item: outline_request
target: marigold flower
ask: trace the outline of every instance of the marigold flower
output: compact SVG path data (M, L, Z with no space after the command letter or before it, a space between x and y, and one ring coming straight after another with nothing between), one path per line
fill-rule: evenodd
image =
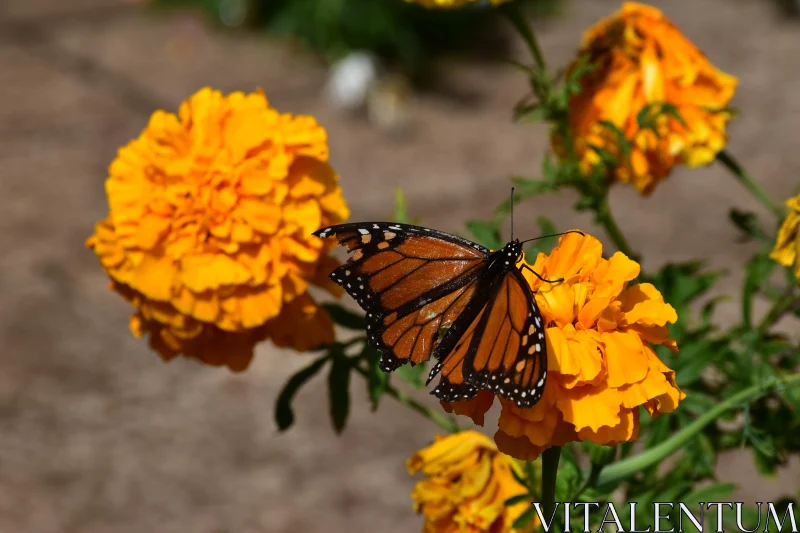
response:
M602 161L601 149L620 162L613 177L622 182L631 183L643 194L650 194L658 182L666 178L676 163L694 167L709 164L726 145L726 126L731 115L726 109L738 82L736 78L716 69L701 52L657 8L637 3L624 3L619 12L601 21L585 33L579 57L585 59L595 69L580 79L581 92L570 99L568 120L576 154L586 172ZM559 154L566 155L562 138L554 135L553 144ZM619 132L630 142L630 154L621 150Z
M447 437L437 436L433 444L421 450L407 461L407 468L412 475L422 470L427 478L418 482L412 492L416 511L425 515L424 533L509 533L520 531L512 528L514 521L529 508L530 502L523 502L507 507L504 502L515 496L526 494L528 490L516 480L512 470L520 476L524 475L521 465L514 459L500 452L489 437L474 431L464 431ZM534 520L524 530L534 531L538 522Z
M777 236L775 245L770 255L771 258L782 265L788 267L794 266L794 274L800 281L800 261L798 261L798 253L800 253L800 195L785 201L789 211L780 228Z
M441 9L456 9L475 3L481 0L406 0L406 2L418 4L426 8ZM489 0L489 2L493 7L510 1L512 0Z
M544 394L533 408L520 409L512 402L501 398L502 409L495 441L501 451L523 460L533 460L545 449L578 440L590 440L603 446L632 441L638 437L640 405L652 416L672 412L685 396L675 383L675 373L658 358L652 346L662 345L677 353L676 341L668 338L667 323L675 323L677 314L652 284L644 283L628 286L629 282L638 276L641 267L619 251L609 259L602 258L602 244L593 237L572 233L561 237L558 245L549 256L540 253L531 268L547 279L565 278L561 283L545 283L526 270L522 270L532 289L545 321L548 358L548 371ZM494 395L482 390L475 399L449 404L441 403L447 411L469 416L482 426L484 413L491 407Z
M110 166L106 187L110 210L108 217L96 224L95 233L87 240L112 281L111 287L137 308L130 325L134 335L150 334L150 345L166 360L179 354L241 371L250 363L255 343L270 337L276 344L301 350L334 339L331 320L306 292L310 285L318 285L337 295L340 290L324 276L336 265L328 253L332 246L310 234L319 227L343 221L350 215L338 184L338 177L328 163L327 133L312 117L281 114L270 106L263 92L224 94L205 87L184 102L177 115L157 110L140 136L121 149Z

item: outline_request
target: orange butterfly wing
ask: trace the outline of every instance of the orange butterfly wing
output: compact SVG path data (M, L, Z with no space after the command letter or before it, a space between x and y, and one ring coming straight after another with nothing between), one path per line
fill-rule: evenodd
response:
M456 401L474 397L480 387L512 400L520 407L529 407L537 403L543 393L547 372L547 355L543 321L538 307L526 281L518 269L514 268L505 275L494 298L490 300L473 321L454 349L444 357L431 371L429 381L441 371L440 383L432 393L444 401Z
M343 287L367 313L367 333L371 345L382 353L380 367L387 373L408 362L415 364L428 360L439 339L441 328L449 328L461 315L473 297L489 251L482 246L443 232L411 225L382 223L360 223L335 226L314 233L323 238L333 235L352 252L350 259L331 274L330 278Z

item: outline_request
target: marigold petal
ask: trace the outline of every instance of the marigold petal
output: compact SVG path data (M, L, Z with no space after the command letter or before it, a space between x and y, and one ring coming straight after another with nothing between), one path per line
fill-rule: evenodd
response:
M644 352L644 346L640 337L634 332L629 331L625 332L600 333L600 339L604 346L604 358L608 376L607 383L609 387L618 388L624 385L640 382L647 374L649 366L647 357Z
M638 408L634 409L628 409L624 408L620 410L620 423L613 427L607 426L600 427L596 432L589 428L584 428L578 432L578 437L582 440L590 440L596 444L612 446L622 442L630 442L638 438L639 424L639 413Z
M170 299L172 295L172 287L177 272L174 264L169 258L146 255L138 265L134 268L131 284L135 289L153 300L166 301Z
M583 331L577 331L571 324L562 329L556 328L547 328L546 333L548 356L548 367L561 375L560 383L568 389L580 384L590 383L602 376L603 368L603 361L596 342Z
M619 414L621 406L621 400L618 390L603 383L599 385L587 385L570 389L563 389L562 393L556 401L556 405L563 415L565 421L571 423L577 431L587 427L595 431L604 426L616 426L620 421Z

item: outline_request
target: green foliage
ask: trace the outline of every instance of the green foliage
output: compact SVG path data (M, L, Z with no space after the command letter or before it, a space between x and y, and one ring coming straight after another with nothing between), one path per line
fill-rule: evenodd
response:
M464 9L443 11L428 9L403 0L157 0L157 5L165 7L194 7L200 9L224 26L258 28L273 34L294 38L311 50L333 61L353 50L367 50L401 67L413 75L426 73L431 60L437 55L480 47L481 38L490 39L496 21L493 11L479 5L468 6ZM536 0L533 5L537 14L546 14L558 0Z

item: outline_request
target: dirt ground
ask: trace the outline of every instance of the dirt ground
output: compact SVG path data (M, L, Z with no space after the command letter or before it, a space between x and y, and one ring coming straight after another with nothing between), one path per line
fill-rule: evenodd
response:
M412 214L444 230L460 230L466 217L484 217L508 194L509 174L536 174L546 142L544 129L511 124L510 107L524 91L524 82L509 68L451 62L441 67L449 84L473 95L461 102L440 94L418 95L412 108L413 134L401 142L330 109L319 95L326 73L321 64L254 36L216 32L185 16L160 17L114 0L4 0L0 5L0 429L0 533L248 533L419 532L422 520L412 512L409 494L414 481L405 471L404 460L432 439L436 427L386 400L377 415L370 413L358 383L352 418L343 436L336 438L328 421L324 378L313 381L298 397L298 423L288 434L277 434L272 419L272 404L283 381L308 359L264 345L251 369L240 376L181 360L165 365L127 332L128 306L106 290L106 279L94 255L82 247L95 222L107 214L103 183L116 148L138 134L155 108L175 110L181 100L205 84L227 91L263 88L279 110L314 114L329 131L332 156L355 220L385 217L391 208L394 187L405 188ZM731 128L731 150L777 199L796 191L800 174L800 76L797 72L800 25L781 18L770 1L758 0L675 0L657 2L720 67L742 79L734 104L744 112ZM621 225L650 268L667 261L703 257L714 267L729 268L725 288L734 288L741 276L741 258L753 249L736 242L736 233L725 217L731 207L759 209L721 167L677 172L646 201L622 187L612 198ZM619 6L612 0L572 0L564 16L538 25L543 46L551 63L562 66L574 51L582 29ZM757 479L749 458L733 455L719 462L719 477L742 484L737 499L751 501L798 493L798 462L776 479ZM570 195L529 201L518 210L518 225L546 213L562 227L593 227L570 210ZM734 320L738 309L735 299L721 310L719 321Z

